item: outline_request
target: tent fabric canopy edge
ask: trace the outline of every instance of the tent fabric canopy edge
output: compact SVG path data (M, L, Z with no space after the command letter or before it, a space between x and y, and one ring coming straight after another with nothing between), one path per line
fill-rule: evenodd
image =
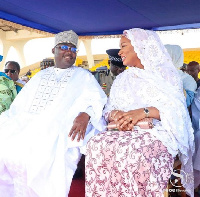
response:
M55 34L60 32L59 30L36 23L29 21L13 15L7 13L2 11L0 11L0 18L6 21L10 21L11 23L15 23L23 26L26 28L31 28L36 30L36 32L44 34L44 32L50 33L47 35ZM186 24L171 26L155 27L149 28L150 30L161 31L174 30L189 29L193 29L200 28L200 23L195 23L191 24ZM99 32L94 32L80 33L77 35L82 36L93 36L105 36L106 38L106 35L120 35L124 32L121 30L117 31L113 31ZM31 29L26 29L29 30Z
M132 28L141 28L158 31L189 29L200 28L200 20L199 16L200 4L199 0L171 0L167 1L163 0L151 0L153 1L145 0L103 0L99 1L95 0L76 0L72 1L60 0L26 0L28 1L20 0L0 0L1 5L0 12L0 18L26 27L53 34L63 31L72 29L80 36L87 36L120 35L124 30Z

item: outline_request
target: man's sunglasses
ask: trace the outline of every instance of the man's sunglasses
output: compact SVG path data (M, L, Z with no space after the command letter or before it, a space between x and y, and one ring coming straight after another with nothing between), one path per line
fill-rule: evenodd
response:
M70 50L71 52L76 53L78 52L78 49L74 47L70 47L66 45L59 45L61 46L56 46L56 48L58 48L64 51L66 50Z
M4 72L7 73L10 71L10 73L14 74L15 73L18 71L11 69L4 69Z

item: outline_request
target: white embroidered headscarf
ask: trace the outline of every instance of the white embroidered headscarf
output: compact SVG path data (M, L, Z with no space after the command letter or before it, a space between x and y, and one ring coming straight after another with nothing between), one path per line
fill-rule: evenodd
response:
M187 109L181 80L176 68L173 64L169 55L166 49L155 32L136 28L135 29L125 30L124 35L130 40L133 47L144 68L143 70L136 67L131 67L116 77L116 78L111 89L110 96L104 112L106 114L112 110L116 109L124 111L134 110L140 108L153 106L159 110L160 114L162 128L159 131L158 127L148 131L159 138L168 149L168 151L175 157L178 153L182 164L182 169L188 176L190 180L182 182L188 193L193 194L193 184L192 155L194 151L194 138L191 123Z

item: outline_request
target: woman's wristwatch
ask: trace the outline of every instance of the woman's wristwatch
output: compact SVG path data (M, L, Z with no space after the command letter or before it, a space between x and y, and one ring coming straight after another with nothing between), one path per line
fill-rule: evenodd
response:
M145 117L148 118L149 116L149 109L148 108L144 108Z

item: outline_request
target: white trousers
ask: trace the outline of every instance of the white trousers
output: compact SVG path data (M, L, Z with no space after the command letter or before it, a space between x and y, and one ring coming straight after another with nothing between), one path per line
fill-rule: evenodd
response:
M76 148L72 148L68 149L65 155L66 167L66 183L60 183L60 185L66 185L66 191L64 192L59 192L59 188L55 188L57 189L51 191L51 187L43 196L39 195L35 192L33 190L27 183L27 174L25 165L19 160L16 161L11 158L0 158L0 197L56 197L67 197L70 190L70 188L73 176L77 168L77 165L80 160L81 156L79 148L74 147ZM13 151L15 151L14 148ZM56 191L56 193L53 192Z

